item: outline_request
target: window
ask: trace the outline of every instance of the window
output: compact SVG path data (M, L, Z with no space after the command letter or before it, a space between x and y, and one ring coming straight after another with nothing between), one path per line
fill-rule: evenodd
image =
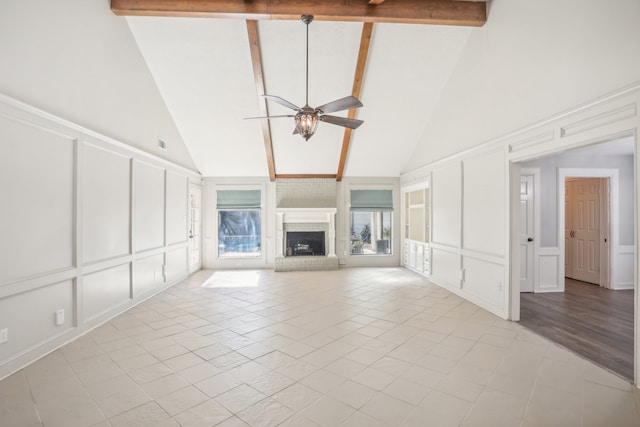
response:
M261 190L217 190L218 227L218 254L219 258L238 257L257 257L261 255Z
M351 190L351 254L358 255L391 254L392 230L392 221L393 199L391 190Z

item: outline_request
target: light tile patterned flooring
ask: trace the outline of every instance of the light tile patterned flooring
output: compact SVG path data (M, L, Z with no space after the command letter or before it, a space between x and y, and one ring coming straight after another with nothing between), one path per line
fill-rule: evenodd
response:
M156 426L305 426L546 426L640 426L637 392L629 383L511 322L502 320L402 268L380 269L344 269L330 272L202 271L0 382L0 426Z

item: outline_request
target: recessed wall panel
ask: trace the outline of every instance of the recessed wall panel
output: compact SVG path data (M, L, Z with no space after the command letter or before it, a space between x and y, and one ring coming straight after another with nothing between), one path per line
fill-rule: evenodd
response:
M187 249L186 247L167 252L167 283L172 284L187 277L188 276Z
M460 263L460 255L449 251L432 248L432 276L433 280L450 288L459 289L461 264Z
M73 282L68 280L9 297L0 300L0 329L8 329L8 341L0 345L0 363L12 357L49 340L53 337L61 334L73 327L74 320L73 297ZM57 310L64 310L65 314L64 324L56 326L55 322Z
M563 286L559 282L559 256L556 254L540 254L539 259L538 271L539 279L539 288L537 291L541 292L550 291L562 291Z
M461 194L462 190L461 173L461 167L460 163L455 163L445 167L434 171L432 178L432 209L433 217L432 222L433 232L433 242L453 247L458 248L460 244L461 234Z
M187 238L187 220L188 198L188 181L187 177L170 172L167 172L166 176L167 218L166 230L167 236L167 242L169 245L182 242L186 242Z
M84 143L81 160L83 179L81 196L83 260L84 264L129 254L130 252L130 158Z
M88 321L121 304L130 299L131 290L130 281L130 264L124 264L84 276L82 283L83 289L82 296L83 294L82 308L85 321Z
M134 276L135 280L134 285L134 297L144 294L153 290L156 290L162 287L164 283L163 269L164 261L164 254L157 254L159 255L152 256L137 260L134 265Z
M489 304L496 309L502 309L504 305L504 296L505 282L504 266L494 263L468 257L463 257L464 278L463 291L472 295L484 303Z
M164 208L165 186L165 176L164 169L156 167L140 162L135 162L134 183L134 190L135 198L134 202L135 216L134 232L136 252L139 252L160 247L164 245Z
M0 284L69 267L73 265L73 230L74 210L73 205L74 183L74 140L70 137L0 115L0 264Z
M463 248L483 253L500 256L504 255L505 249L505 236L507 225L505 215L505 198L506 180L504 168L504 151L500 151L481 156L472 158L464 162L463 235Z

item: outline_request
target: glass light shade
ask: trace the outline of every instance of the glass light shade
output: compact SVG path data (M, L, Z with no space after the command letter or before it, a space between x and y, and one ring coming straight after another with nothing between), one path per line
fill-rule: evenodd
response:
M317 128L319 120L317 113L313 112L303 112L296 113L295 119L297 132L307 141L315 132Z

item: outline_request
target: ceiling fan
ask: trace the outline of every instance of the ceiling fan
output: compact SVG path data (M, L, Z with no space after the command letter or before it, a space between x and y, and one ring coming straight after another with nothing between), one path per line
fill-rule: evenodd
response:
M313 136L317 128L319 121L341 126L352 129L359 127L363 122L362 120L333 116L326 114L354 108L362 107L363 105L358 99L352 96L348 96L322 105L315 108L310 107L308 102L309 58L309 24L313 21L314 15L302 15L301 20L306 24L306 98L304 107L299 107L292 103L280 97L271 95L264 95L265 98L298 112L296 114L258 117L250 117L246 119L269 119L287 117L294 117L296 126L292 134L299 134L306 140Z

